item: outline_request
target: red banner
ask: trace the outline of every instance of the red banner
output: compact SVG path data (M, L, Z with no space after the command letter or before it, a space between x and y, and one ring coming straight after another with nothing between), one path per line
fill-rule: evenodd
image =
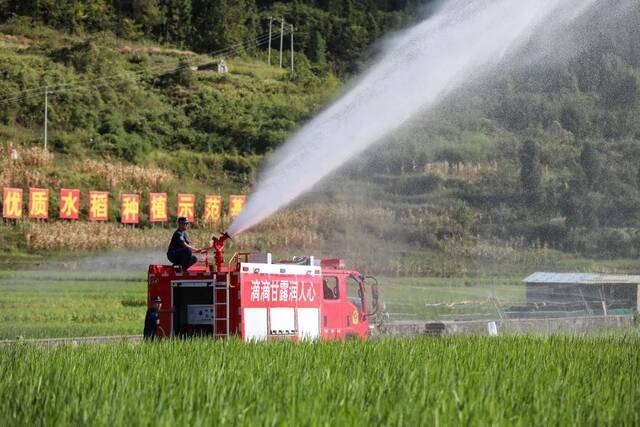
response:
M59 192L59 218L76 220L80 218L81 199L81 193L79 189L69 189L61 188ZM21 188L4 187L3 192L3 217L9 219L18 219L23 217L25 205L23 198L24 192ZM49 219L49 190L42 188L29 188L28 209L28 217L35 219ZM125 193L120 195L120 222L124 224L139 224L141 220L140 215L140 208L141 194L135 194ZM109 203L110 193L105 191L89 191L89 221L109 221ZM149 222L167 222L169 218L167 193L149 193ZM222 196L210 194L204 196L204 209L202 213L202 223L214 224L220 221L222 214ZM185 217L191 222L195 221L196 199L195 194L177 194L176 217ZM247 196L243 195L229 195L228 217L235 218L242 210L246 206Z
M149 222L168 222L167 207L167 197L166 193L149 193Z
M49 201L49 189L33 188L29 188L29 217L36 219L48 219Z
M18 219L22 217L23 205L23 190L18 188L4 188L3 193L3 218L12 219Z
M190 222L194 222L195 202L195 195L191 194L177 194L177 217L186 217Z
M216 223L220 220L221 212L221 207L222 197L217 195L205 195L205 201L203 219L204 223Z
M79 219L80 203L80 190L76 189L60 189L59 210L59 217L62 219L72 219L76 220Z
M108 205L109 193L100 191L89 191L89 221L108 221Z
M246 202L246 196L242 195L229 195L229 216L234 219L241 211L243 209Z
M121 194L121 224L139 224L139 212L140 196L137 194Z

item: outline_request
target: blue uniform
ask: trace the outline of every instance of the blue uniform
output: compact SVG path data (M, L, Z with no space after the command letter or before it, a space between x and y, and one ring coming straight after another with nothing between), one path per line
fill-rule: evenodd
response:
M186 230L185 232L178 229L174 233L167 251L167 257L172 264L182 266L183 271L186 271L189 267L197 262L197 258L192 254L192 250L185 245L190 244Z
M185 247L185 244L190 244L190 242L186 230L182 232L179 228L173 234L169 245L167 253L171 253L173 251L181 249Z
M154 308L149 308L146 313L144 327L143 335L145 339L149 339L153 340L155 338L156 334L157 327L159 323L159 315L158 311Z

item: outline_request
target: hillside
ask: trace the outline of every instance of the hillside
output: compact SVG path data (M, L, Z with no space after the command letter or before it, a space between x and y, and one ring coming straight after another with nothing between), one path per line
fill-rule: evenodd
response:
M212 154L262 155L272 150L301 123L314 115L336 92L340 84L335 76L357 71L369 48L381 35L414 21L416 8L427 2L376 0L361 2L346 0L280 2L248 0L229 2L225 0L105 0L50 2L28 2L4 0L0 2L0 106L0 140L32 144L42 139L43 109L45 85L50 91L49 129L52 149L57 153L79 156L109 157L138 164L164 164L154 152L180 150ZM270 33L274 66L279 60L278 45L294 49L294 70L290 72L290 52L285 52L282 68L267 65ZM233 173L245 174L251 165L233 158L226 169ZM226 59L231 72L225 75L217 75L217 63L222 58Z
M459 271L470 258L477 268L493 268L492 263L513 264L522 258L521 250L555 259L561 254L579 254L598 259L635 258L640 254L640 52L636 42L640 36L640 6L629 7L625 17L613 22L595 14L578 23L574 33L586 38L586 49L575 50L566 58L543 58L532 64L525 52L500 68L499 74L477 84L469 84L445 100L437 110L418 115L400 131L343 169L342 176L313 199L358 203L364 210L382 212L385 219L360 219L336 234L340 239L360 241L363 247L379 247L378 256L384 259L390 247L409 246L402 259L420 269L433 265L420 252L429 248L450 263L460 259ZM577 265L562 268L577 269Z
M60 184L82 188L160 190L175 193L178 189L199 191L205 188L224 192L244 190L252 175L261 155L273 148L302 121L311 116L339 87L339 81L331 75L321 78L299 72L300 77L293 77L286 71L249 57L228 59L229 74L218 74L214 58L151 44L138 44L107 35L72 36L43 27L18 27L12 23L0 28L0 89L3 107L0 113L0 142L3 153L0 183L4 186L36 185L54 189ZM48 140L51 154L39 156L33 150L43 144L44 85L48 85ZM20 161L10 163L9 147L19 149ZM132 164L148 169L134 170Z
M615 23L591 16L575 31L591 39L585 50L576 51L561 61L548 60L532 65L522 51L522 67L504 67L504 72L489 80L462 88L443 102L438 110L417 116L407 126L342 169L339 174L292 207L239 239L242 246L284 253L311 251L356 259L362 268L389 274L447 276L538 268L636 270L634 261L608 261L640 255L640 57L640 6ZM244 23L228 31L242 41L265 29L263 18L276 11L290 22L306 22L309 30L297 40L294 72L267 65L264 47L239 50L226 58L230 73L217 74L217 56L196 53L222 46L216 38L204 49L192 32L181 40L167 40L157 28L132 18L139 33L125 35L85 22L70 30L45 13L14 15L0 26L0 104L0 143L3 149L1 185L96 188L118 191L166 191L172 196L182 189L197 193L250 191L263 157L337 95L344 81L376 52L368 49L381 34L411 22L416 5L377 2L369 18L362 3L342 2L346 16L329 12L338 2L257 3L255 28L239 13L237 20ZM52 154L42 157L34 148L42 142L43 92L44 85L50 86L49 138ZM334 28L345 21L351 29L348 53L337 42L316 38L320 28ZM151 240L141 236L131 247L159 246L163 235L157 232ZM22 161L8 164L9 146L19 147ZM368 37L355 47L356 26L367 30ZM42 248L25 240L18 245L33 250ZM18 233L25 237L33 233L33 223ZM111 246L106 238L93 250Z

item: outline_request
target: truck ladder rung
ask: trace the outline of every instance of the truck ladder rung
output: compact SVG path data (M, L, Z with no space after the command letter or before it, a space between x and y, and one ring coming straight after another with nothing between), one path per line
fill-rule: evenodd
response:
M216 307L221 306L225 306L224 317L214 317L214 327L216 330L215 337L224 337L229 336L230 330L229 308L230 300L230 290L227 282L220 282L216 281L214 284L214 304ZM222 329L226 332L220 333L216 332L218 329ZM224 322L223 326L218 322Z

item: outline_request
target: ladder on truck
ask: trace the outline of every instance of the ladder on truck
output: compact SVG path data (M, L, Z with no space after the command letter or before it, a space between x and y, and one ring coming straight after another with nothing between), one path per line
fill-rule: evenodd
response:
M229 307L230 299L228 282L224 281L216 281L214 284L213 295L214 293L214 317L214 335L216 338L229 336L230 328L230 312Z
M220 281L216 280L214 283L214 337L228 337L230 333L231 312L230 314L230 288L233 287L231 279L231 274L237 274L242 261L248 262L250 253L246 252L236 252L229 261L225 281Z

